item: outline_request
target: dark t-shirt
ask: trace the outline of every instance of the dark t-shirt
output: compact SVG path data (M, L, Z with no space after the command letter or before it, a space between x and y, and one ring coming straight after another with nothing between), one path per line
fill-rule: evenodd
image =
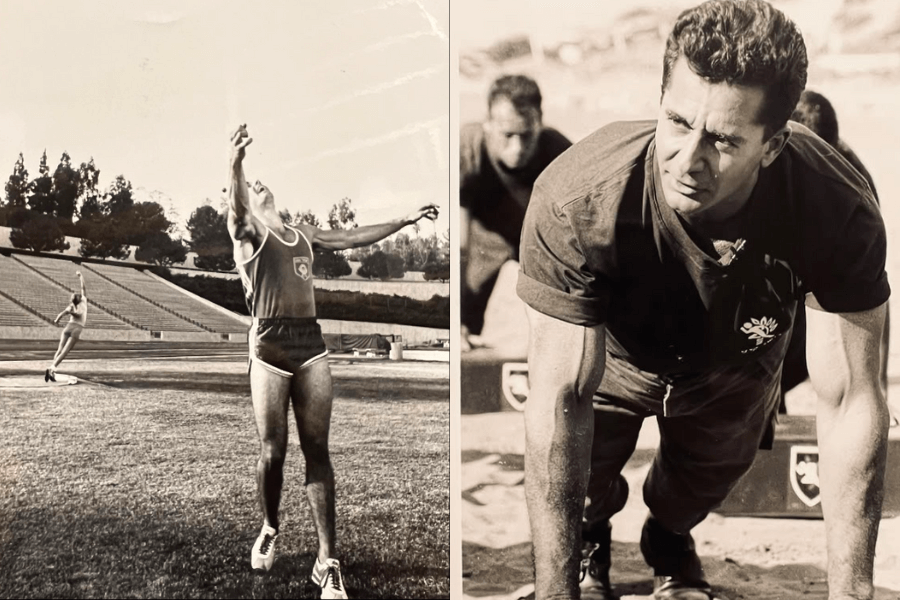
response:
M852 312L876 308L888 299L890 292L885 271L886 241L882 219L865 181L825 143L802 130L795 132L775 162L761 172L745 212L744 246L732 263L725 266L710 245L705 246L663 199L655 157L655 122L612 123L578 143L547 168L536 183L523 228L518 295L534 309L564 321L587 326L607 324L607 350L644 370L660 373L692 372L755 360L789 331L797 300L810 291L827 312Z
M513 171L506 169L492 161L487 151L482 123L470 123L460 129L460 205L468 210L472 219L478 221L484 229L497 234L511 248L511 258L517 259L523 220L535 180L554 159L571 146L571 142L557 130L547 127L542 129L535 154L525 167Z

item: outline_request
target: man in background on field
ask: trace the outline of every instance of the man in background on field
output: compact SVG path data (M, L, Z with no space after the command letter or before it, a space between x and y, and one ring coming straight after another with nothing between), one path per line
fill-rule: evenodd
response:
M525 75L504 75L493 81L488 94L488 118L484 123L469 123L460 129L460 246L461 268L464 278L461 291L462 350L479 345L487 305L502 265L509 260L518 260L520 235L525 212L536 177L572 143L559 132L542 124L541 92L536 82Z

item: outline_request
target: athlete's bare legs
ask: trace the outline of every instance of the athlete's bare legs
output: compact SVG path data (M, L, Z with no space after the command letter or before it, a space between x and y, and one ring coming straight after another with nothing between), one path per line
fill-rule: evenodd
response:
M322 358L298 371L292 379L291 393L301 446L306 461L306 492L319 540L318 559L324 563L326 559L334 557L335 539L335 489L334 474L329 455L328 444L333 397L332 379L328 361Z
M63 361L75 344L76 340L75 338L69 335L65 335L61 337L60 344L54 359L51 369L51 371L55 371L56 367Z
M272 372L253 362L250 371L251 396L260 444L260 454L257 466L257 485L259 500L266 524L277 530L279 525L278 512L283 482L283 467L286 453L288 424L287 419L288 403L290 391L290 379Z
M274 373L255 363L251 365L250 376L252 401L260 442L260 455L257 465L257 484L260 503L266 524L277 530L279 526L278 512L283 484L283 467L286 453L288 425L287 418L289 397L292 401L300 440L306 463L306 487L308 500L319 540L318 559L323 562L334 555L335 540L335 507L334 476L328 449L328 439L333 396L331 372L327 360L319 360L303 368L290 379Z

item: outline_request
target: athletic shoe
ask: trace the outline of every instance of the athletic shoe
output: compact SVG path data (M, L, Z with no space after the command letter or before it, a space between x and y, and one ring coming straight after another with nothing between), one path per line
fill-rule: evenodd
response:
M654 600L710 600L714 598L710 585L706 581L700 560L696 552L694 542L690 534L678 534L667 530L651 515L645 523L642 532L640 547L645 560L654 569Z
M50 378L50 369L46 369L45 372L45 376L44 378L45 382L49 382Z
M267 571L271 569L275 559L275 542L277 538L277 530L265 524L253 547L251 557L251 564L253 569Z
M341 574L339 560L330 558L323 563L317 558L311 577L312 582L322 588L321 598L326 599L347 599L348 597L344 587Z
M594 526L594 541L583 543L579 585L582 600L611 600L615 598L610 582L609 575L611 560L611 526L607 521L604 527ZM603 529L604 534L597 535Z
M56 382L55 373L53 370L48 369L47 376L51 382Z

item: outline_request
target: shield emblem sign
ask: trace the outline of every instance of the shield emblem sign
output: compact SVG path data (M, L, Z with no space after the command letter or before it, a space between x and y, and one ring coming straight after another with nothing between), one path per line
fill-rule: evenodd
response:
M821 499L820 494L818 465L819 459L818 446L803 445L791 446L790 459L790 481L791 487L799 499L808 507L813 507L819 504Z
M502 366L501 385L503 396L510 406L519 411L524 411L525 401L527 400L529 392L528 373L528 367L527 363L504 363Z
M307 257L294 257L293 260L294 272L304 280L307 280L310 276L310 259Z

